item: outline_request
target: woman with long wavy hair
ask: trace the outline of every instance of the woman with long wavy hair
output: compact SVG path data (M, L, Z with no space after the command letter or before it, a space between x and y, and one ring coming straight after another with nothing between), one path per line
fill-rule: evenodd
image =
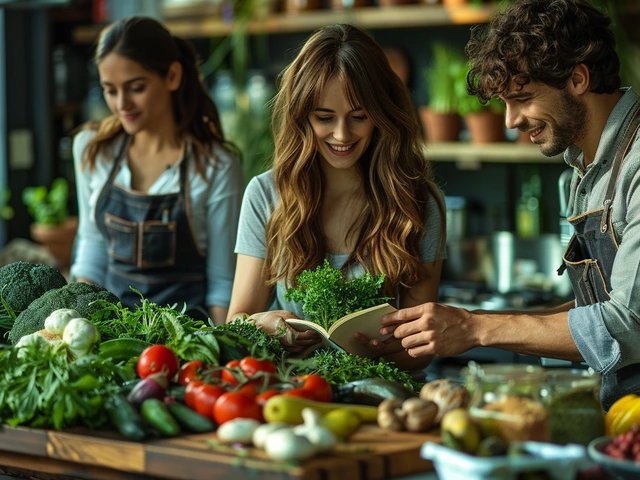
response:
M198 70L195 49L184 40L172 36L164 26L151 18L128 17L109 26L100 34L94 59L98 69L105 99L112 115L98 124L88 124L75 137L73 147L80 220L76 256L70 272L77 280L101 284L119 297L124 305L133 307L141 298L130 287L137 289L146 299L162 305L186 305L191 316L212 318L216 323L224 323L228 312L235 262L233 250L243 189L242 173L239 161L226 144L215 105L207 93Z
M303 270L313 269L328 259L334 268L341 268L348 278L368 273L385 275L384 293L396 298L398 308L436 300L445 240L443 200L424 155L419 122L408 90L391 68L380 46L362 30L349 25L335 25L321 29L310 37L294 60L281 74L279 91L273 102L273 130L275 150L272 170L253 178L247 187L241 213L236 250L238 257L229 320L248 314L269 334L287 325L282 320L303 315L299 305L285 301L284 294ZM411 359L397 341L381 342L359 336L359 340L405 369L424 367L428 361ZM299 351L320 340L314 332L308 330L285 342L290 351Z

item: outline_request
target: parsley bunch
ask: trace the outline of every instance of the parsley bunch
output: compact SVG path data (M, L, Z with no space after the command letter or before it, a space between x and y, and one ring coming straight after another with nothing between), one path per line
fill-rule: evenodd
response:
M323 265L319 266L314 270L305 270L296 278L296 288L289 288L285 294L286 301L302 302L302 308L305 318L321 325L327 331L334 322L344 316L354 312L381 304L391 299L391 297L383 297L379 295L385 278L384 274L376 275L366 273L359 277L349 280L345 279L342 271L331 266L329 261L325 259Z

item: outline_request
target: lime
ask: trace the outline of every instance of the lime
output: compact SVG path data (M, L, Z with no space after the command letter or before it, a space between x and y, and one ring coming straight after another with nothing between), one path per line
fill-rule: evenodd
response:
M346 439L354 433L361 425L362 421L358 414L348 409L337 408L327 413L321 420L320 424L329 430L340 439Z

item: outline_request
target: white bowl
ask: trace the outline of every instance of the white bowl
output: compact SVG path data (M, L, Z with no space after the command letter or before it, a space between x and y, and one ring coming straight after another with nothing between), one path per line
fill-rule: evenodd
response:
M613 474L626 480L635 480L640 479L640 464L627 460L617 459L604 453L604 449L611 440L612 436L599 437L590 442L588 446L588 453L591 459L597 463L603 466Z

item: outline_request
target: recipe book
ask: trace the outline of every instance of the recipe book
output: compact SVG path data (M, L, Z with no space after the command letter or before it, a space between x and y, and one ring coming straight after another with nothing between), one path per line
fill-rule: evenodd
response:
M303 331L312 329L319 333L322 338L322 342L326 347L335 346L352 354L369 358L379 355L376 351L360 343L354 336L354 332L359 332L370 340L375 339L384 340L393 334L381 335L380 331L381 325L379 321L380 316L397 311L394 307L387 303L379 305L358 311L347 315L335 321L328 331L318 324L308 320L298 319L287 319L286 322L298 331Z

